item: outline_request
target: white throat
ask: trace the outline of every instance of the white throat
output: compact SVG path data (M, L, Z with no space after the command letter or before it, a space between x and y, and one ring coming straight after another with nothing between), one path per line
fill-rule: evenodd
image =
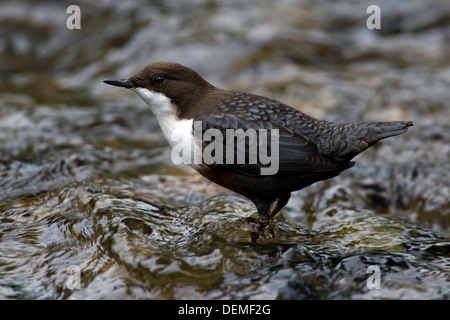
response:
M176 106L172 105L171 101L168 97L161 93L151 91L145 88L131 88L131 90L135 91L149 106L152 111L159 121L159 117L166 117L171 115L176 116Z
M151 91L145 88L130 88L134 91L146 102L157 119L163 133L171 147L180 150L193 150L194 143L193 134L193 119L186 119L182 120L178 118L176 107L167 96L161 93ZM191 154L184 154L183 159L184 163L192 164Z

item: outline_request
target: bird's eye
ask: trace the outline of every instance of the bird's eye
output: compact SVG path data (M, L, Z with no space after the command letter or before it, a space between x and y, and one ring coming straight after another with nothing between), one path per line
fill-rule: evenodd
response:
M164 79L163 77L159 76L155 76L153 79L154 84L157 85L161 85L163 83Z

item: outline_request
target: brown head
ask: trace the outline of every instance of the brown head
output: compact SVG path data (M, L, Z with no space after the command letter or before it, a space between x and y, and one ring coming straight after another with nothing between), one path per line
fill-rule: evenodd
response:
M176 113L181 118L186 118L186 115L192 113L192 109L197 105L198 101L216 88L205 80L195 71L187 67L177 63L169 62L159 62L150 64L140 71L128 79L106 80L103 82L113 85L128 88L137 92L141 97L151 108L155 115L164 110L159 110L164 104L164 98L169 98L166 102L177 108Z

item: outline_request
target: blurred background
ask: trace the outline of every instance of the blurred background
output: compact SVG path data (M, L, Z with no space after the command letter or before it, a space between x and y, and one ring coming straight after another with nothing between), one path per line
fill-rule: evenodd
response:
M438 0L376 1L381 10L381 29L367 29L368 9L372 1L301 0L187 1L59 1L3 0L0 9L0 299L450 299L450 2ZM281 101L315 117L335 121L413 120L415 124L406 134L383 141L356 158L357 165L333 180L321 182L295 193L288 204L259 243L251 243L244 222L256 217L256 209L248 200L206 181L190 168L171 165L170 150L150 110L136 94L101 83L106 78L128 78L149 63L159 61L175 61L191 67L216 86L264 95ZM81 29L68 29L66 23L72 13L65 12L70 4L80 6ZM369 265L380 267L380 289L370 289L367 284ZM79 287L69 286L71 265L79 268Z

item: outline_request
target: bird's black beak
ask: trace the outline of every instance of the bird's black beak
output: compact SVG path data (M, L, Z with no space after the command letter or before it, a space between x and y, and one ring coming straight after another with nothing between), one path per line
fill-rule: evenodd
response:
M104 82L104 83L120 87L130 88L134 88L134 84L130 81L127 79L110 79L102 81Z

